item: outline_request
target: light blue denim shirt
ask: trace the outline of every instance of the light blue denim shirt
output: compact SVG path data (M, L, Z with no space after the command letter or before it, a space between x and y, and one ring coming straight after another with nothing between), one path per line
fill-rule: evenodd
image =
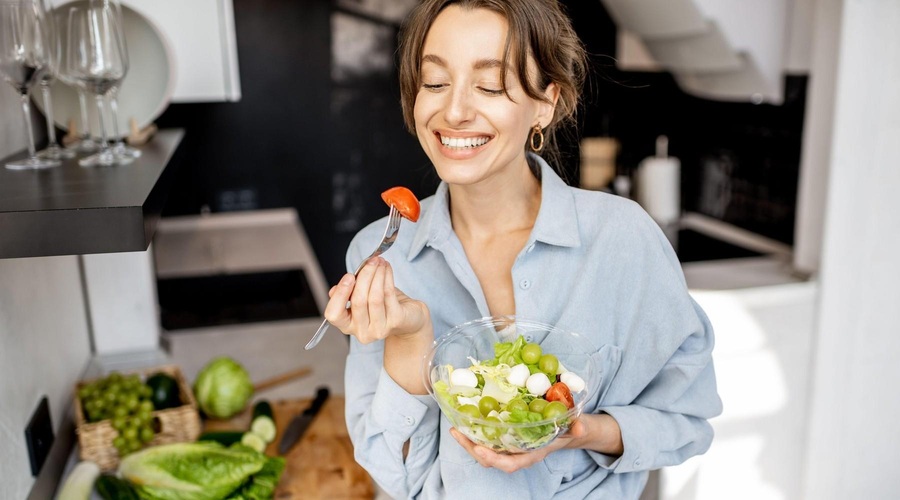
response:
M353 338L346 364L346 420L357 460L392 498L638 499L650 470L679 463L708 449L714 433L707 420L722 413L711 356L715 338L707 317L689 295L678 260L658 226L636 203L617 196L568 187L543 160L533 154L529 159L541 165L542 201L532 233L512 268L516 315L587 335L593 343L606 371L599 395L584 408L588 412L611 414L620 425L625 453L617 458L586 450L563 450L550 454L543 462L511 474L480 466L449 434L449 423L430 396L411 395L397 385L383 369L383 341L363 346ZM480 284L450 223L448 186L442 182L434 195L422 201L422 213L417 224L404 219L397 241L384 257L392 264L397 288L429 305L436 337L460 323L490 315ZM346 266L352 270L378 244L386 221L382 218L363 229L353 240L347 253ZM408 440L410 444L406 461L401 448Z

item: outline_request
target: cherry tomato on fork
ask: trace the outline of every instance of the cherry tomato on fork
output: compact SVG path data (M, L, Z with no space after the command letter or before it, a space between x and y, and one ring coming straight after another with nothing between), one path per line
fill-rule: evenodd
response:
M402 216L413 222L417 222L420 212L420 205L418 200L414 194L407 188L398 185L383 192L381 196L385 203L391 206L395 206L400 212Z

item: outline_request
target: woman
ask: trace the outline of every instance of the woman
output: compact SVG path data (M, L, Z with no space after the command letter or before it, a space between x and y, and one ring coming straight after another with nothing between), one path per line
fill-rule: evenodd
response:
M424 201L418 224L405 223L387 257L370 260L356 278L348 273L331 291L324 317L352 338L346 369L347 423L358 461L393 498L638 498L650 470L680 462L709 448L713 432L707 420L721 412L711 357L714 336L705 314L689 297L677 258L656 224L634 202L611 195L569 188L537 153L551 142L554 127L573 116L583 73L583 52L568 20L555 0L426 0L413 11L401 34L401 85L404 116L442 180L435 194ZM544 448L524 454L502 455L472 443L451 427L423 386L420 361L436 337L459 323L485 316L514 314L585 334L592 340L609 374L596 401L566 435ZM383 218L359 232L347 253L347 268L354 269L378 243L385 223Z

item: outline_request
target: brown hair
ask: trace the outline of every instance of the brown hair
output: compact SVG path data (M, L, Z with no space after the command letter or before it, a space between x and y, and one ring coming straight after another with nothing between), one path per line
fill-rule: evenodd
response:
M501 82L505 88L506 71L511 66L527 96L536 100L547 101L543 92L552 81L558 86L560 93L552 122L543 131L549 145L555 147L554 134L558 124L573 121L584 79L586 63L585 51L568 18L557 0L423 0L411 13L400 31L399 70L401 97L404 120L409 131L415 134L414 105L421 83L420 66L425 38L436 17L448 5L457 5L464 9L484 8L500 14L507 20L509 27L501 70ZM527 64L529 55L533 57L537 71L537 81L528 78Z

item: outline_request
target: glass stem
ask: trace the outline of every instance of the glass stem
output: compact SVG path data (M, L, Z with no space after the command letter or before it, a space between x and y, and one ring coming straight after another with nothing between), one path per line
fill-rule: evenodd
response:
M77 90L78 95L81 114L81 121L82 131L81 135L82 139L88 139L90 136L87 101L85 93L82 89Z
M34 141L30 112L29 100L27 92L21 94L21 101L26 130L28 138L28 152L31 159L36 159L36 151Z
M103 94L96 94L96 102L98 113L99 126L101 134L101 139L100 148L101 154L106 152L108 149L106 128L104 122L104 98Z
M113 88L110 92L108 97L111 115L113 136L113 142L117 145L121 143L119 128L118 112L117 105L117 89Z
M44 103L45 115L47 121L48 143L48 149L57 146L57 140L52 106L52 102L49 85L46 83L41 83L41 89Z

